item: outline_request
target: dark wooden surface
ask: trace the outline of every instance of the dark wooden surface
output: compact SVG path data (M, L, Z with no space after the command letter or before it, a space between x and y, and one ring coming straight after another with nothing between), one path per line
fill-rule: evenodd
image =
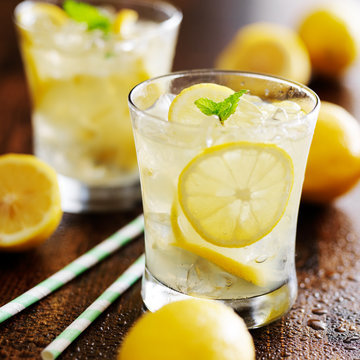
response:
M298 300L292 310L280 320L264 328L252 331L258 359L360 359L360 185L331 205L320 207L304 204L300 206L296 255L299 290ZM140 238L48 297L0 325L0 359L39 359L41 350L47 345L110 285L119 275L143 250L143 237ZM135 210L124 213L77 215L65 214L58 229L43 245L29 252L16 254L0 254L0 306L6 303L63 267L135 217L141 210L140 204ZM174 70L212 67L216 55L229 40L238 27L250 21L268 19L272 15L263 10L257 18L253 7L262 3L258 0L249 8L250 1L228 0L172 0L184 11L184 19L180 34ZM11 19L16 0L0 0L0 153L15 152L31 153L32 148L29 98L16 45ZM114 359L123 336L142 311L139 282L117 301L82 335L62 355L62 359ZM344 106L360 120L360 65L355 65L347 76L339 82L314 81L310 84L323 100L329 100ZM285 3L276 13L276 19L288 23L294 14L284 13Z

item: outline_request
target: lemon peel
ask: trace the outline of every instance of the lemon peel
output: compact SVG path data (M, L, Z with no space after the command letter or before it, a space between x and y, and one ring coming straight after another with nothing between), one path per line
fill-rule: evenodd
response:
M219 302L200 299L189 299L174 302L166 305L154 313L147 313L140 318L125 337L118 356L118 360L181 360L185 359L190 360L231 360L235 359L250 360L255 360L255 350L252 338L243 320L230 308Z
M360 126L358 122L350 113L340 106L326 101L322 101L313 139L310 150L306 169L302 192L302 198L308 202L327 203L332 201L349 191L357 184L360 179Z

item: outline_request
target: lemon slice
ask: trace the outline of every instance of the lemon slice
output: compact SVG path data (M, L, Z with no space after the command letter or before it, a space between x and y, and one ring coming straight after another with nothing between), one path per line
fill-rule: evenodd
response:
M297 33L290 28L280 25L271 23L259 22L240 28L232 40L221 53L216 61L216 67L222 69L249 71L265 73L280 76L304 83L308 83L311 75L311 68L309 54L303 42Z
M175 240L173 245L186 250L203 258L206 259L220 267L229 273L239 277L257 286L270 290L279 286L283 277L283 273L276 262L276 258L275 254L269 254L268 258L263 262L257 262L256 259L249 258L242 252L242 248L232 248L216 246L203 239L194 229L184 215L179 204L175 201L172 207L171 214L171 224Z
M168 120L172 122L178 122L178 123L194 125L199 124L205 119L209 119L209 117L201 112L194 103L197 99L205 97L216 102L220 102L235 92L228 87L212 83L201 83L186 88L179 93L171 103L168 114Z
M40 2L33 3L31 2L25 2L18 7L16 11L16 18L19 23L23 26L29 27L33 30L51 26L52 27L59 27L63 25L69 19L66 13L60 7L50 3Z
M242 247L247 246L259 240L270 232L280 220L286 208L292 187L294 176L293 163L289 155L282 149L272 144L240 142L219 145L208 148L191 160L181 173L178 182L178 197L181 208L188 220L199 235L208 242L221 247Z
M61 219L62 213L60 205L60 197L56 174L54 170L32 155L14 154L0 156L0 249L9 251L26 250L39 244L51 235L58 225Z
M129 9L121 9L117 14L114 21L113 26L113 32L124 38L128 37L132 30L134 25L138 19L138 14L135 10Z

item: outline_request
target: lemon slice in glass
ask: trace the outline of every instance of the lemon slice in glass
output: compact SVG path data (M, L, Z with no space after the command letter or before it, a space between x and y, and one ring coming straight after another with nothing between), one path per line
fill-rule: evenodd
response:
M258 262L256 258L250 258L242 252L243 248L232 248L216 246L203 239L194 229L184 215L179 204L175 201L172 207L171 214L171 224L175 240L173 245L186 250L203 258L218 266L229 273L239 277L257 286L271 290L279 285L282 278L282 271L279 267L274 254L269 254L265 262Z
M290 157L283 149L271 144L243 142L235 142L215 146L208 148L191 160L180 174L178 182L178 200L184 214L194 229L205 241L218 246L235 248L247 246L261 239L273 229L283 215L288 202L293 183L294 176L293 163Z
M42 2L33 3L31 2L25 2L18 7L16 11L16 19L21 25L33 30L40 29L44 30L50 27L59 27L63 25L69 18L65 12L60 7L50 3Z
M168 114L168 120L172 122L176 122L184 124L195 125L201 124L204 119L209 119L209 117L201 112L197 107L194 102L200 98L207 98L216 102L220 102L234 93L235 91L225 86L212 83L200 83L183 89L175 98L171 103Z
M57 227L61 219L62 213L60 203L60 194L56 174L53 169L32 155L14 154L0 156L0 250L15 251L28 249L41 243L53 233Z
M121 9L116 15L113 25L113 29L114 33L119 35L121 37L125 38L129 36L139 16L137 12L135 10L129 9Z

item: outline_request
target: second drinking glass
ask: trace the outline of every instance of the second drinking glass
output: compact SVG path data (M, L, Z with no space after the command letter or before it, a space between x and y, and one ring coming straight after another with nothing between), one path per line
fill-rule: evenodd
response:
M135 200L140 198L135 150L127 106L127 96L132 87L144 80L170 71L175 48L178 29L182 18L181 12L168 3L147 3L134 0L118 0L77 2L72 0L46 2L42 1L26 1L19 4L15 11L15 21L19 35L20 45L33 104L32 116L34 148L34 154L55 168L58 172L63 210L71 212L113 210L131 206Z

